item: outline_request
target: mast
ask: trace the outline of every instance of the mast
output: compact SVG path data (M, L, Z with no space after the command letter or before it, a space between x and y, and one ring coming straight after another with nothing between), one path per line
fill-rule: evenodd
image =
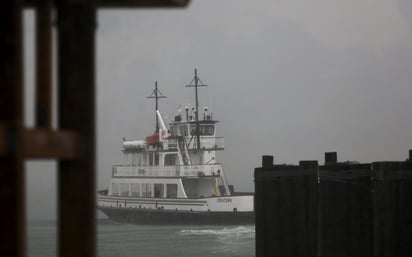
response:
M198 92L198 87L203 86L205 87L206 85L202 83L197 75L197 69L194 70L195 74L195 75L191 82L190 81L189 85L186 85L186 87L195 87L195 95L196 105L195 110L196 128L197 145L197 149L200 149L200 128L198 115L199 111ZM194 81L194 85L192 84ZM200 85L199 83L200 81Z
M155 100L155 114L156 124L156 128L155 132L158 132L159 130L159 126L157 113L158 109L158 100L161 98L167 98L167 96L164 96L160 91L158 88L158 85L156 80L155 83L155 87L151 95L145 98L154 98Z

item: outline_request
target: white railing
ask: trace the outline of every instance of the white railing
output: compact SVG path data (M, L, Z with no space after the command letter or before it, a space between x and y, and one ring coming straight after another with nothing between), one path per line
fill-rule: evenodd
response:
M221 164L206 164L204 165L188 165L166 166L113 166L112 173L112 177L125 177L148 176L206 176L217 175L221 173L223 169Z
M210 150L219 149L223 149L224 147L224 138L222 137L204 137L202 138L201 139L201 148L204 149L212 149ZM164 143L164 149L170 149L168 150L177 149L177 145L178 143L177 139L170 139ZM197 145L197 142L196 137L186 137L185 140L186 144L187 144L189 149L195 149Z
M223 149L224 147L224 138L222 137L208 137L204 138L201 138L200 142L201 146L200 148L203 149ZM188 148L190 149L194 149L197 148L197 142L196 137L194 137L190 139L186 139L186 144L188 144Z

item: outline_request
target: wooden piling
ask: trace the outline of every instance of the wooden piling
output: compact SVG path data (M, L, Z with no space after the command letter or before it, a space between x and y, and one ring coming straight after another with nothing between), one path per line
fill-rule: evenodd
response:
M412 162L373 162L374 184L374 195L375 229L374 233L375 239L374 247L375 251L375 257L382 257L386 256L397 257L410 256L412 252L412 221L411 217L412 213Z
M369 257L373 257L373 219L372 173L370 164L334 163L320 167L319 200L320 207L318 215L320 215L321 252L323 256L333 256Z
M268 157L263 158L263 168L255 168L256 250L256 257L280 256L285 257L293 256L340 257L383 257L387 256L396 257L410 256L412 252L412 177L412 163L410 159L404 162L378 162L363 164L352 162L338 163L336 153L325 153L325 165L318 167L316 162L308 161L301 161L299 166L293 165L269 165L273 161Z
M256 228L256 257L277 256L288 257L292 256L315 257L317 254L317 236L313 236L317 234L316 197L317 171L317 162L303 162L301 166L291 165L268 165L273 161L268 157L263 158L262 168L255 168L255 206Z

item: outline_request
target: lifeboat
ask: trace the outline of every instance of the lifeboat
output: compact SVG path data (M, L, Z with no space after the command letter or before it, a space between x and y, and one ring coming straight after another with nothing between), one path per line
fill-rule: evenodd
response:
M132 141L124 141L123 144L124 149L128 150L139 149L144 149L146 144L145 141L141 140L136 140Z

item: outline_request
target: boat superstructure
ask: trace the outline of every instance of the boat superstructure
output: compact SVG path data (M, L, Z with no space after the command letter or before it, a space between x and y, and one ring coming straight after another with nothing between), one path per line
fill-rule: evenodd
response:
M142 140L124 140L123 145L123 153L127 161L127 165L114 165L112 169L112 175L108 190L100 191L98 195L98 208L114 220L137 223L176 223L199 224L246 224L254 222L253 193L247 193L240 194L234 192L233 187L228 184L222 164L217 162L216 152L224 149L224 138L216 136L216 126L218 122L207 108L203 108L203 113L200 115L197 91L200 82L195 69L194 85L187 85L195 87L196 105L192 108L188 105L184 105L184 113L179 113L167 126L158 108L158 100L162 95L156 85L152 95L156 100L156 132Z

